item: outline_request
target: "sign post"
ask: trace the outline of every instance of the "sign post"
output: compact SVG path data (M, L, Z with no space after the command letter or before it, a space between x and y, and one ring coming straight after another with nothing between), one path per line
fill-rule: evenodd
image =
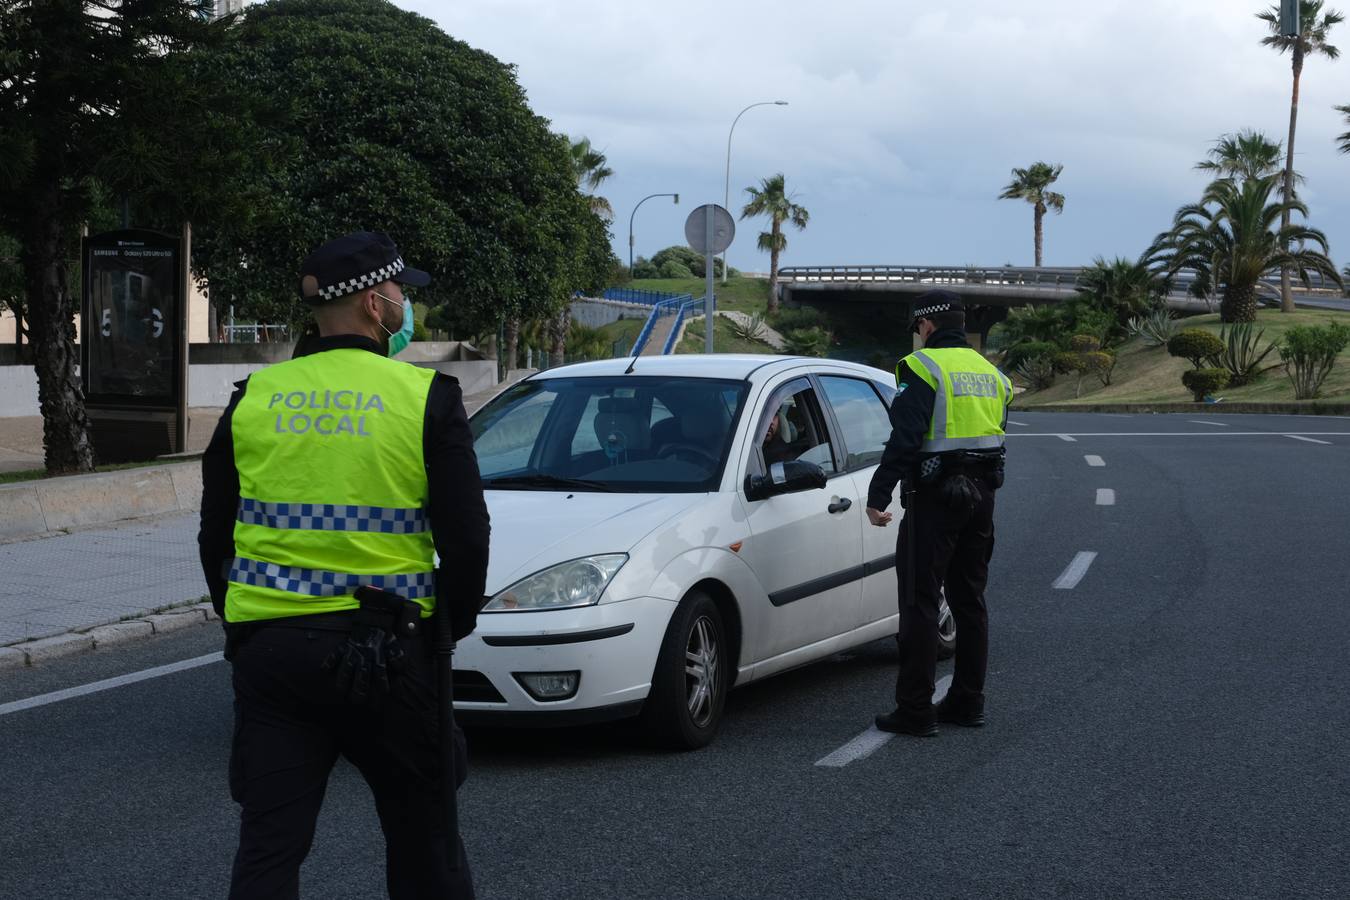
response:
M81 345L81 374L96 454L100 462L142 461L186 449L187 355L187 245L190 229L185 225L181 239L145 230L123 230L87 237L82 241L83 281Z
M714 257L728 249L734 238L735 232L734 219L724 207L716 204L705 204L692 211L686 221L685 228L686 240L691 248L705 255L705 353L714 353L714 321L715 307L714 284Z

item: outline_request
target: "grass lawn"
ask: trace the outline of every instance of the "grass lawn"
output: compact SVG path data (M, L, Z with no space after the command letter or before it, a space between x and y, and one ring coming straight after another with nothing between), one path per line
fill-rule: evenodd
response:
M1192 394L1181 383L1181 374L1191 367L1187 360L1170 357L1164 347L1148 347L1135 338L1117 350L1118 361L1110 386L1104 386L1094 377L1084 378L1081 398L1074 399L1075 376L1061 375L1051 387L1041 391L1022 393L1017 406L1025 407L1051 403L1139 403L1192 401ZM1293 388L1275 351L1265 362L1277 366L1255 382L1244 387L1223 389L1216 394L1229 402L1294 402ZM1294 325L1322 325L1335 321L1350 324L1350 314L1338 311L1301 309L1287 314L1272 310L1258 310L1256 329L1264 329L1262 343L1278 338ZM1350 347L1343 351L1323 386L1319 400L1345 402L1350 400ZM1184 328L1202 328L1218 335L1221 328L1218 313L1181 320Z
M724 286L719 278L714 280L714 290L719 309L752 312L766 310L768 301L768 280L733 275ZM682 279L636 279L624 286L637 289L675 293L686 293L695 298L701 298L705 292L705 280L701 278Z
M714 350L718 353L753 354L773 354L778 352L767 344L760 341L746 341L733 334L731 324L725 317L717 316L714 323ZM675 353L704 353L706 322L700 318L689 323L683 338L676 348Z

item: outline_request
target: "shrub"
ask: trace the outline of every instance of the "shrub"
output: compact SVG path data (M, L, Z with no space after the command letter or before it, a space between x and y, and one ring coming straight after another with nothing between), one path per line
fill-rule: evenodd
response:
M806 306L794 308L782 308L771 318L770 322L775 329L785 333L791 330L819 327L823 325L823 318L819 310L813 307Z
M632 268L632 277L635 279L652 279L661 277L657 265L650 260L638 256Z
M1127 326L1130 334L1143 340L1148 346L1155 347L1164 346L1177 332L1178 327L1177 320L1167 308L1159 307L1142 316L1130 318Z
M1070 343L1070 347L1073 352L1081 354L1099 351L1102 345L1100 339L1093 335L1089 334L1078 334L1071 338Z
M1195 369L1199 371L1206 362L1216 362L1224 351L1225 345L1218 337L1202 329L1193 328L1180 331L1167 342L1167 350L1171 356L1184 358L1190 361Z
M1110 385L1117 359L1117 355L1109 351L1095 351L1086 354L1089 366L1089 371L1096 375L1104 387Z
M1202 402L1206 395L1223 388L1229 383L1230 374L1225 370L1220 368L1197 368L1183 373L1182 382L1191 391L1196 402Z
M1080 354L1067 351L1057 351L1051 358L1053 366L1056 372L1062 374L1068 374L1080 372L1082 363Z
M704 256L691 248L686 246L676 245L659 250L652 258L653 263L659 270L668 262L672 261L682 264L691 272L691 277L704 277L706 272ZM714 257L714 275L720 277L722 270L722 264L721 259Z
M785 350L790 355L821 357L827 356L832 339L832 335L823 328L818 326L811 328L801 328L789 331L784 334Z
M1283 346L1278 348L1288 376L1293 384L1297 400L1316 398L1324 382L1335 364L1338 354L1350 344L1350 328L1335 322L1327 326L1295 326L1286 332Z
M1057 352L1057 348L1053 343L1036 341L1024 341L1008 348L1004 354L1004 364L1010 369L1016 369L1022 362L1033 359L1052 357Z
M1219 335L1224 348L1217 362L1230 373L1230 386L1242 386L1256 380L1267 371L1277 368L1278 364L1262 367L1263 361L1278 348L1278 341L1265 344L1264 350L1259 348L1264 329L1252 335L1253 325L1249 321L1224 327Z
M669 259L660 265L658 269L659 277L667 279L692 278L694 275L690 268L677 260Z
M1032 390L1042 390L1051 386L1055 379L1055 370L1053 360L1048 354L1024 358L1013 370L1015 375L1022 379Z
M762 341L764 336L765 328L764 316L759 313L754 313L743 319L733 316L726 317L728 322L728 326L733 335L739 339L746 341Z

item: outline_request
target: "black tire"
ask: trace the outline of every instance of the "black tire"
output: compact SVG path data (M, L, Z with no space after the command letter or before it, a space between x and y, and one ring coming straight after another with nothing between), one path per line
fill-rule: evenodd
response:
M956 639L956 625L944 596L941 601L939 609L939 622L938 635L939 641L937 659L942 660L949 659L955 655Z
M660 746L680 750L700 749L713 741L721 725L730 676L726 632L720 612L710 596L694 590L680 602L666 631L654 670L651 691L641 713L642 724ZM701 674L690 670L686 664L689 653L711 655L711 665L702 667Z

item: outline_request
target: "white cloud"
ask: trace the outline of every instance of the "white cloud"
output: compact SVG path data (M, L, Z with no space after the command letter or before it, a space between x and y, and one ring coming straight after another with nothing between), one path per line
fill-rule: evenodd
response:
M732 175L733 209L738 189L780 170L813 215L807 232L792 236L788 262L1030 262L1030 209L996 198L1011 169L1040 159L1064 163L1065 214L1047 221L1047 264L1074 264L1100 254L1135 254L1204 183L1190 168L1219 133L1252 126L1282 139L1287 131L1290 62L1258 44L1265 26L1253 17L1260 6L1221 0L1045 0L1034 4L971 0L961 6L861 0L639 3L610 0L398 0L438 21L450 34L516 65L534 109L569 134L584 134L605 151L616 174L603 188L616 210L616 244L626 255L628 214L639 198L655 191L681 191L681 207L653 201L640 214L637 247L642 254L681 240L682 219L695 204L722 199L727 131L736 112L750 102L785 98L791 106L750 110L735 129ZM1334 241L1350 240L1350 158L1336 154L1332 138L1346 127L1332 105L1350 103L1350 63L1316 58L1305 67L1297 148L1315 221ZM733 266L765 268L748 221L731 252ZM1350 46L1350 25L1342 25L1339 43Z

